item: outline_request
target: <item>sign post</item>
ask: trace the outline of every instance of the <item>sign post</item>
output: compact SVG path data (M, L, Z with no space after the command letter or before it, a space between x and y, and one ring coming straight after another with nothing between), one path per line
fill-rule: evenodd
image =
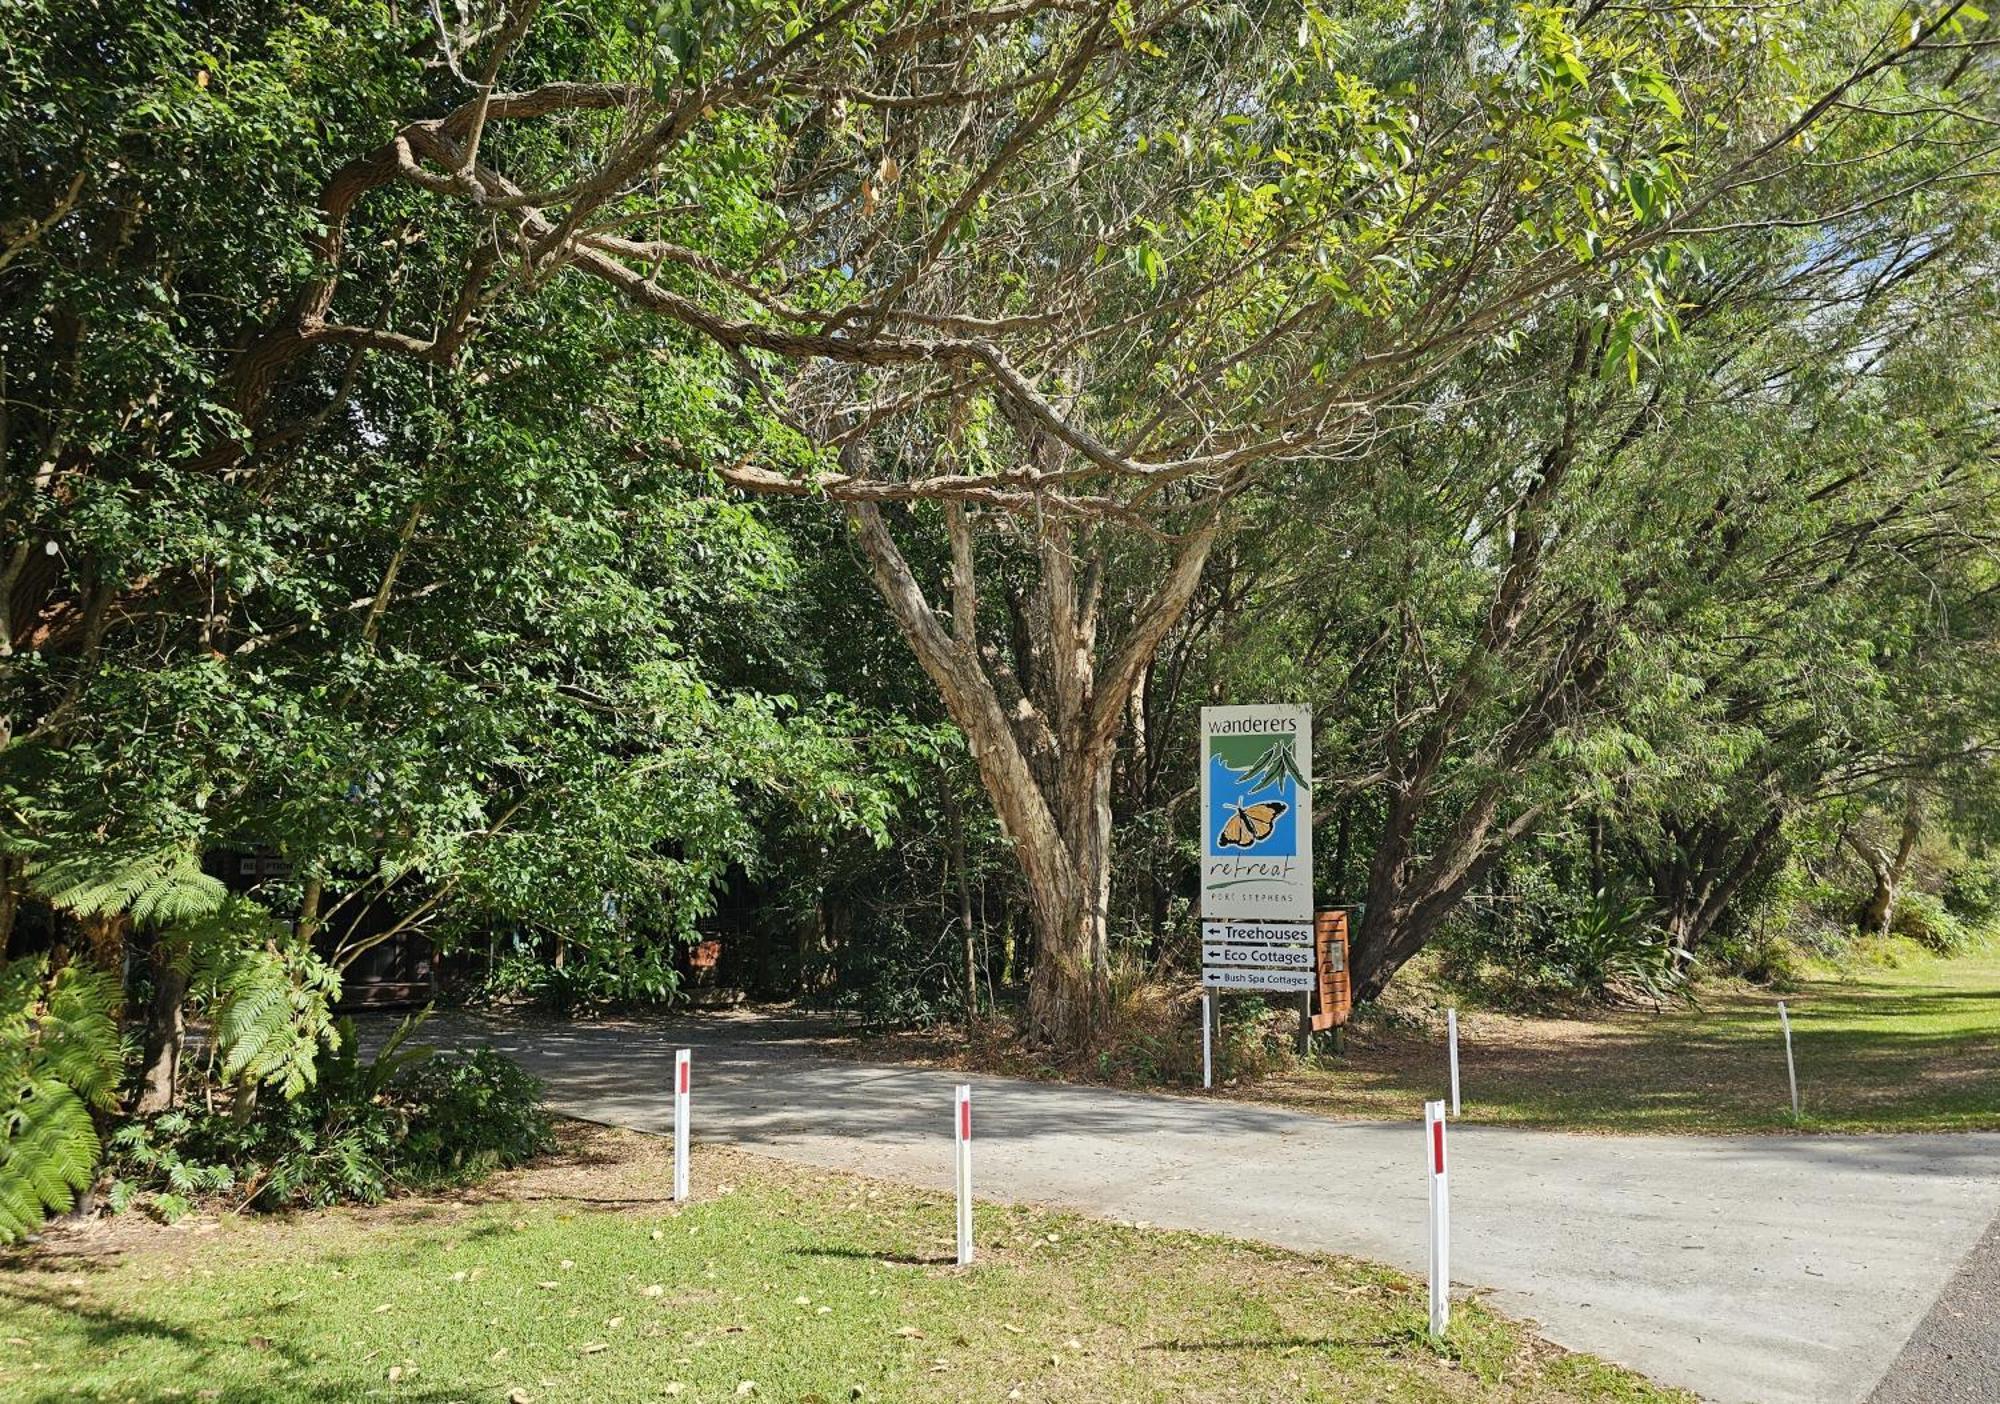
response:
M955 1089L954 1132L956 1159L955 1169L957 1208L957 1264L962 1267L973 1263L972 1195L971 1184L971 1090L970 1084L958 1084Z
M1458 1047L1458 1027L1455 1007L1448 1009L1448 1029L1451 1117L1455 1120L1460 1118L1459 1064Z
M1449 1209L1445 1103L1441 1101L1425 1102L1426 1153L1429 1185L1430 1253L1429 1257L1430 1329L1433 1335L1442 1336L1449 1324Z
M1211 1025L1213 992L1204 987L1201 997L1203 1082L1205 1091L1213 1088L1212 1046L1212 1036Z
M1785 1002L1780 1000L1778 1006L1785 1046L1793 1120L1796 1125L1801 1117L1789 1020Z
M689 1150L691 1083L691 1049L683 1048L675 1052L673 1200L684 1203L689 1197Z

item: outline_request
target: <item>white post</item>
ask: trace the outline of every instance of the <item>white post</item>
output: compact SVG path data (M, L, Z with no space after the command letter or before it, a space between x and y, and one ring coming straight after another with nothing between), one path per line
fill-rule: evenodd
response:
M1796 1125L1800 1118L1800 1108L1789 1020L1785 1002L1780 999L1778 1007L1784 1039L1787 1062L1787 1068L1793 1118Z
M1430 1302L1430 1329L1433 1335L1442 1336L1449 1324L1449 1211L1445 1104L1441 1101L1425 1102L1426 1153L1429 1187L1430 1231L1429 1282Z
M684 1203L689 1197L689 1156L691 1077L691 1049L682 1048L675 1053L673 1200Z
M1458 1026L1455 1007L1448 1010L1448 1025L1451 1117L1457 1120L1460 1116L1459 1064L1458 1047Z
M1213 995L1211 991L1203 989L1201 1003L1203 1078L1203 1089L1212 1089L1212 1003Z
M973 1262L972 1196L971 1179L971 1089L970 1084L959 1084L956 1088L954 1115L954 1132L956 1156L957 1230L957 1265L966 1267Z

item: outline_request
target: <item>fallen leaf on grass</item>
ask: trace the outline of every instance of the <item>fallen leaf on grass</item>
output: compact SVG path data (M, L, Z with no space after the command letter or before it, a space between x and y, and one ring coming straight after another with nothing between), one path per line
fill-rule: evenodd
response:
M549 1280L547 1281L539 1281L536 1285L543 1290L555 1290L560 1284L555 1281Z
M608 1330L615 1330L622 1326L625 1317L619 1316L613 1316L607 1320L606 1325Z
M497 1363L506 1358L510 1353L509 1348L501 1347L492 1353L488 1358L489 1363Z
M602 1352L609 1348L606 1343L593 1342L580 1346L580 1353L588 1355Z
M507 1396L507 1404L532 1404L532 1396L522 1389L517 1387L510 1390Z
M386 1374L387 1381L391 1383L395 1383L401 1379L404 1372L402 1366L390 1366Z
M756 1393L757 1387L754 1381L745 1379L739 1382L735 1391L737 1396L748 1396Z
M383 1303L373 1309L374 1314L380 1314L391 1310L391 1303Z
M894 1332L896 1336L904 1338L922 1338L924 1333L920 1329L910 1325L898 1326Z
M1024 1329L1011 1323L1001 1323L1001 1328L1011 1334L1020 1335L1024 1334Z
M643 1289L643 1295L649 1297L658 1297L663 1295L665 1290L662 1284L655 1283L649 1285Z
M680 1382L668 1382L664 1387L663 1391L666 1395L673 1396L681 1394L684 1390L684 1385Z

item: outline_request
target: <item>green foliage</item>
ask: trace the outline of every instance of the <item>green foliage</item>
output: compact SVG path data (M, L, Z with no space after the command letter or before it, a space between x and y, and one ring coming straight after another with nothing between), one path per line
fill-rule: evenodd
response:
M1675 949L1653 924L1643 898L1617 896L1601 888L1584 907L1553 931L1545 959L1561 972L1566 985L1580 993L1644 998L1659 1004L1686 991L1693 954Z
M222 1058L220 1072L226 1081L245 1086L269 1086L292 1100L314 1085L320 1049L336 1047L339 1036L331 1010L339 995L340 977L305 941L253 902L233 896L210 916L174 931L171 938L181 943L190 994L207 1007Z
M1920 890L1911 890L1901 894L1891 920L1891 933L1915 942L1932 954L1951 955L1969 948L1975 939L1975 933L1938 895Z
M342 1021L335 1050L322 1056L315 1081L297 1099L259 1101L248 1117L222 1112L177 1111L125 1126L114 1136L115 1165L128 1202L147 1195L156 1212L201 1196L233 1190L250 1206L266 1209L377 1201L397 1190L470 1179L542 1155L554 1145L550 1123L539 1107L540 1084L491 1048L457 1056L408 1043L426 1015L416 1015L400 1024L371 1059L360 1058L352 1022Z
M111 1106L120 1064L120 1044L116 1018L119 996L115 981L72 963L49 976L45 957L0 964L0 1244L34 1231L46 1213L62 1210L91 1185L102 1146L92 1112Z
M399 1184L420 1184L474 1177L494 1169L515 1166L555 1147L549 1118L538 1108L541 1085L514 1062L488 1046L459 1057L432 1056L402 1075L396 1091L413 1108L404 1140L397 1152L393 1170Z
M2000 923L2000 861L1989 859L1971 861L1952 869L1946 877L1941 896L1944 910L1973 930L1989 930Z
M53 859L29 859L23 870L32 887L54 907L78 917L101 917L124 913L142 927L194 920L211 915L222 905L226 892L221 882L201 870L199 855L186 845L121 852L105 845L70 850Z

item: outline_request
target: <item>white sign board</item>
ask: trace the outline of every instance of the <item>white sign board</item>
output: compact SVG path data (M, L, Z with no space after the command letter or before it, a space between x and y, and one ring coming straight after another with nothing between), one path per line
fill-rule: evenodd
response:
M1316 977L1310 966L1296 970L1256 969L1236 969L1205 966L1202 972L1202 985L1209 988L1295 993L1308 991L1313 988Z
M1294 969L1313 969L1314 953L1310 947L1277 946L1215 946L1203 945L1203 967Z
M1218 921L1202 922L1202 958L1204 968L1243 969L1311 970L1315 963L1313 928L1307 923L1261 923Z
M1237 919L1309 923L1313 917L1310 711L1305 705L1285 704L1202 708L1200 915L1205 919Z
M1314 927L1311 922L1241 921L1206 920L1201 923L1202 941L1209 944L1295 945L1310 947L1314 942Z

